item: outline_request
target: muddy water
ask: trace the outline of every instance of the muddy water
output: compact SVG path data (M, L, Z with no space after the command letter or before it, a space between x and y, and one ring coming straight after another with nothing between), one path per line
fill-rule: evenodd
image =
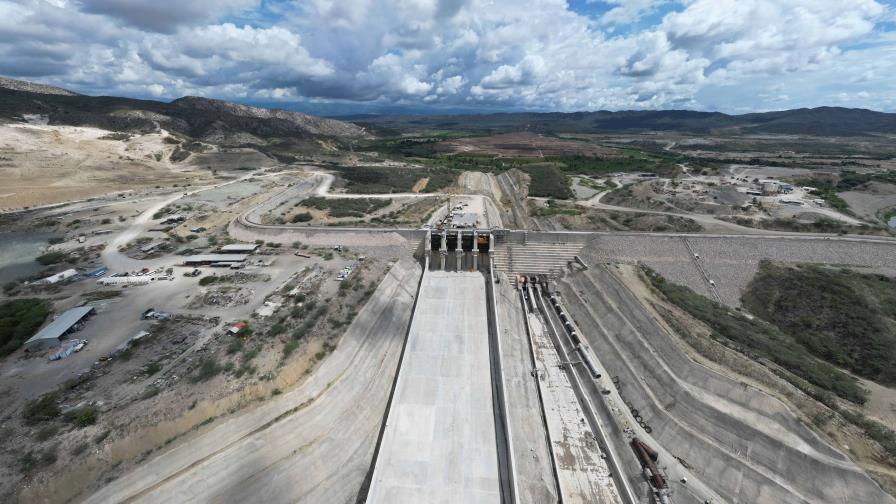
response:
M45 232L10 232L4 233L0 232L0 283L4 283L33 275L41 271L43 267L33 259L41 253L41 248L47 246L49 238L60 235L55 233Z

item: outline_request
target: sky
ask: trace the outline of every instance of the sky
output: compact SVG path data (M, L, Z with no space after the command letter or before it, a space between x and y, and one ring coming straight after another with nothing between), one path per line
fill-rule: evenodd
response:
M359 113L429 113L659 109L688 109L738 113L818 106L844 106L896 112L896 0L312 0L290 1L247 0L0 0L0 75L61 86L82 93L168 100L191 95L332 115Z

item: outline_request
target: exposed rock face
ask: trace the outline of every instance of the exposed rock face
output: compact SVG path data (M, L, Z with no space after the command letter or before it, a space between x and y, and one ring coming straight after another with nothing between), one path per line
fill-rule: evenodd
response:
M0 78L0 88L39 94L43 94L69 96L78 96L78 94L65 89L41 84L1 77Z
M105 129L141 133L152 132L162 128L208 142L234 146L250 144L262 145L271 140L285 141L297 145L318 146L323 143L347 144L355 140L373 137L363 128L351 123L283 110L254 107L199 97L184 97L169 103L116 97L97 97L82 95L58 88L0 77L0 119L16 121L27 115L39 114L48 118L50 124L99 127Z
M292 129L313 135L320 136L359 138L371 137L364 129L354 124L280 109L269 109L249 106L213 99L191 96L174 100L171 104L179 107L230 115L238 117L268 120L272 128L278 127L288 130Z

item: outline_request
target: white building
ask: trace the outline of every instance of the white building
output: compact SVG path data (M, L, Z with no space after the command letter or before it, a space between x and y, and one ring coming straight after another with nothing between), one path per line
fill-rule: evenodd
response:
M72 278L78 275L78 272L74 269L69 269L39 280L35 281L35 283L48 284L55 284L62 281Z

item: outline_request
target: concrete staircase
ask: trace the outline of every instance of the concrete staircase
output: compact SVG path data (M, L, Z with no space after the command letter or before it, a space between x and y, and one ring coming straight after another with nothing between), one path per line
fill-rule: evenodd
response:
M542 274L557 278L567 267L568 262L575 258L583 248L583 243L547 243L531 242L527 244L498 244L492 254L496 270L510 275L531 274Z

